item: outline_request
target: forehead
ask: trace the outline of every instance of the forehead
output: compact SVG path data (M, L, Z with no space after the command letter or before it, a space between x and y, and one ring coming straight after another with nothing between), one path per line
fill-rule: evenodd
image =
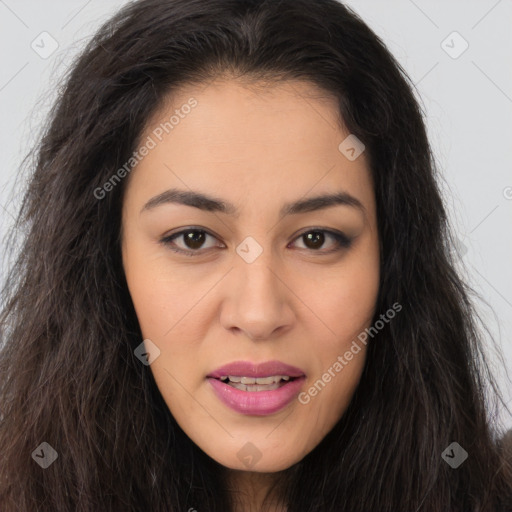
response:
M312 187L317 192L343 188L367 202L372 200L371 180L364 153L354 161L350 161L339 149L340 144L349 134L341 122L336 100L311 84L304 82L277 82L271 85L255 84L243 84L233 80L220 80L207 84L184 87L173 93L149 121L141 137L142 144L151 137L155 145L137 166L130 178L138 188L144 188L146 195L159 193L167 186L179 185L183 188L215 190L220 196L230 197L238 203L243 195L249 201L248 194L260 201L278 194L305 195Z
M152 118L146 130L148 134L162 123L166 122L193 98L198 104L171 129L176 144L175 151L179 151L179 143L193 136L196 144L196 155L201 155L205 147L210 159L228 157L243 159L246 152L253 153L256 148L264 146L271 150L270 159L282 156L290 158L296 155L319 153L339 137L342 131L336 100L307 82L277 82L273 84L247 84L232 80L220 80L201 86L183 87L172 95ZM230 146L237 146L237 155L233 154Z

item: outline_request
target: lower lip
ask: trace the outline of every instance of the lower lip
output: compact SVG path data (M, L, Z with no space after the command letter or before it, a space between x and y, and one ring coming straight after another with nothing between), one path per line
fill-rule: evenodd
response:
M235 411L243 414L260 416L269 415L278 412L291 402L298 394L306 377L301 377L288 382L275 390L267 391L254 391L252 392L239 390L215 378L208 378L215 392L223 403Z

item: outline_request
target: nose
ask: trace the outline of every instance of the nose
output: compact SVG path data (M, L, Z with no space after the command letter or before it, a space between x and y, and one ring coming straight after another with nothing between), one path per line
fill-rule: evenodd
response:
M221 314L221 323L227 330L242 332L251 340L267 340L287 330L291 327L295 317L292 306L294 295L292 291L293 286L272 262L270 256L264 251L255 262L248 263L239 257L235 263L235 268L229 274L223 284L224 299Z

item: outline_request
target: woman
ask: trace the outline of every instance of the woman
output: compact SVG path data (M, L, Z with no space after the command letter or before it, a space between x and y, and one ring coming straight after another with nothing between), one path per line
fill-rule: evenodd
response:
M2 313L0 465L0 510L5 511L324 511L512 511L512 467L484 399L496 387L487 367L469 290L454 270L450 233L421 113L406 75L374 33L354 13L334 0L141 0L128 5L102 27L73 66L40 145L35 167L16 228L26 230L22 249L5 285L6 305Z

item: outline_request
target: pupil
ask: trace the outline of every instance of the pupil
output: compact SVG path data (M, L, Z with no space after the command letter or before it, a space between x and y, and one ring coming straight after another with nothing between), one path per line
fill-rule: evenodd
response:
M206 234L200 231L188 231L185 237L188 246L192 249L196 249L200 248L204 241L204 235ZM194 236L195 233L198 236Z
M312 242L312 248L317 248L322 246L324 241L324 234L320 232L316 231L314 231L304 235L306 238L306 246L309 246L309 242Z

